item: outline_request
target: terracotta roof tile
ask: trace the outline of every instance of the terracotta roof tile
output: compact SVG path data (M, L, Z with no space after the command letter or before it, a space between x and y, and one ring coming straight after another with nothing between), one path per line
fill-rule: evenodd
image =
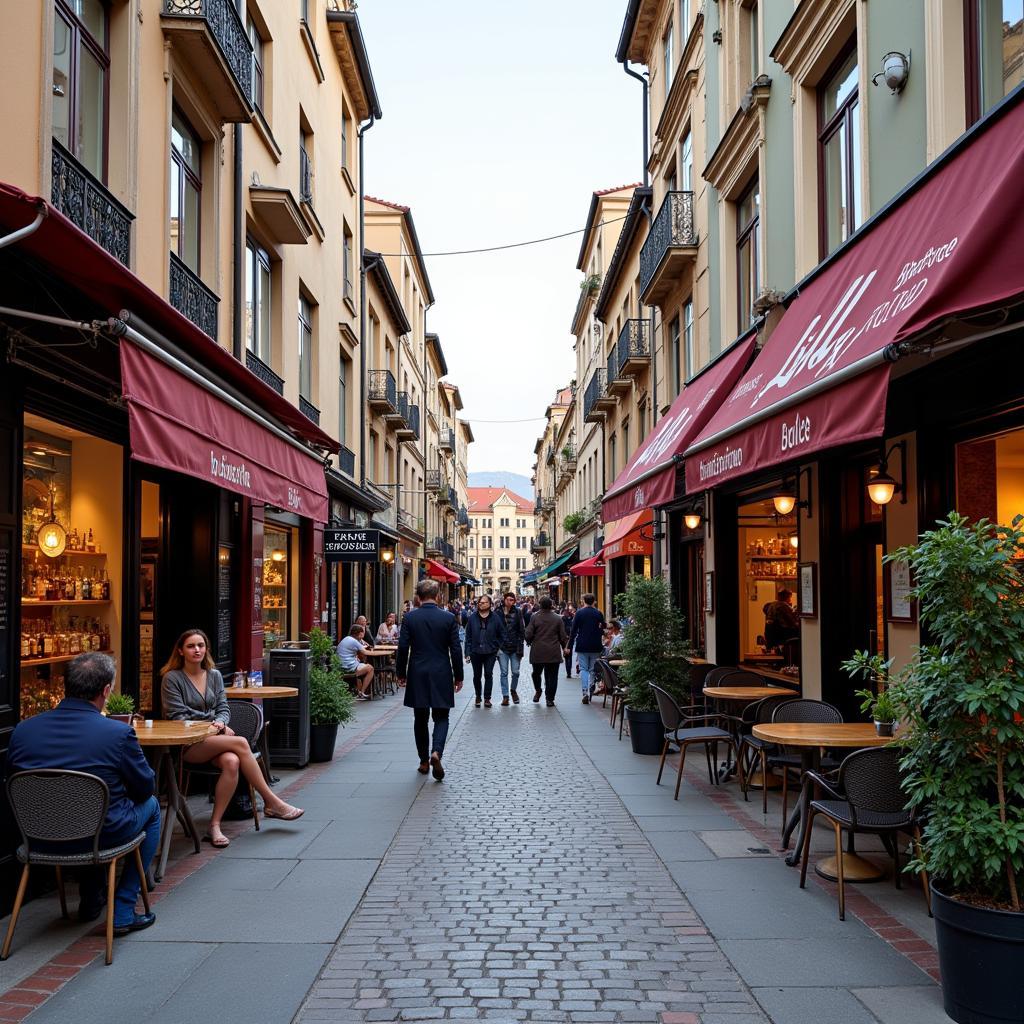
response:
M594 195L598 196L602 196L618 192L641 187L642 183L640 182L636 182L631 184L617 186L601 190L594 191Z
M404 213L407 213L411 210L409 206L399 204L386 200L366 194L365 199Z
M489 487L467 487L468 510L479 512L485 509L491 510L496 500L504 494L514 501L519 511L533 513L534 509L533 502L504 487L487 486Z

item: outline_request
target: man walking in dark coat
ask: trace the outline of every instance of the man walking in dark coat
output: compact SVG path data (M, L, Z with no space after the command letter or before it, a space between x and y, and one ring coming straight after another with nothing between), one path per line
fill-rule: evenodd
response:
M425 579L417 584L416 593L421 605L403 617L396 659L396 674L400 685L405 685L405 706L414 708L414 734L420 761L418 771L422 774L432 771L433 777L439 781L445 776L442 760L449 724L449 712L454 706L454 695L462 689L464 670L457 621L454 615L438 607L436 601L440 586L435 580ZM433 717L433 737L429 735L428 720Z

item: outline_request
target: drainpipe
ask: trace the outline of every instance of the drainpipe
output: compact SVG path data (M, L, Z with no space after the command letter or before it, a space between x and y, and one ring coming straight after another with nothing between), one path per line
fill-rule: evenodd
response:
M643 171L643 184L646 189L649 183L648 164L648 137L649 133L648 122L648 82L645 76L632 70L629 66L628 61L624 60L622 64L624 70L627 75L640 81L642 85L642 115L643 137L642 143Z
M371 114L370 119L358 128L357 135L359 146L359 244L360 266L360 322L359 326L360 356L361 400L365 404L367 392L366 337L367 303L366 287L365 228L364 147L363 135L375 124L376 118ZM360 407L360 486L365 490L366 478L366 421L365 408Z

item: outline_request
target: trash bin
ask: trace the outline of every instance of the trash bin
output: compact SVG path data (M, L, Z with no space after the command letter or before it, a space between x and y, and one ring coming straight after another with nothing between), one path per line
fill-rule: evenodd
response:
M276 699L271 702L268 741L272 763L290 767L305 767L309 760L309 675L312 659L308 646L296 643L272 649L267 657L266 685L297 687L298 696Z

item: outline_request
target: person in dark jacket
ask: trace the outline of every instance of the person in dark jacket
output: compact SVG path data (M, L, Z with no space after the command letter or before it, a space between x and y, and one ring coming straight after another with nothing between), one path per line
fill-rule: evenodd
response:
M531 645L530 656L535 693L533 700L539 702L541 694L541 679L543 675L547 707L554 707L558 680L558 672L568 638L562 618L553 610L553 602L549 596L544 596L539 599L537 607L526 630L526 642Z
M561 611L561 617L567 634L571 634L572 626L575 615L575 607L570 603L565 603ZM566 674L568 679L572 679L572 661L571 650L567 649L564 656L565 660Z
M465 640L465 661L472 664L475 695L475 707L480 708L482 695L485 708L492 708L493 673L495 662L504 638L501 616L494 614L490 596L484 595L479 598L476 611L467 622Z
M396 674L399 684L405 686L404 705L414 709L414 735L420 759L418 770L423 775L430 770L437 781L443 780L445 773L442 760L448 730L450 709L454 707L455 695L462 690L464 673L457 621L454 616L435 605L440 586L435 580L425 579L417 583L416 592L421 604L403 618L396 658ZM433 718L433 736L429 736L428 721Z
M589 593L583 595L583 606L575 614L569 636L567 651L567 664L571 657L574 646L579 667L582 690L582 703L589 704L592 685L594 665L603 652L603 632L605 628L604 614L595 606L595 596Z
M60 769L84 772L100 777L109 789L109 801L99 842L101 848L111 848L129 842L144 830L146 834L140 848L142 862L147 868L158 847L161 824L160 807L155 795L155 775L144 755L132 726L100 714L114 685L116 668L113 658L99 651L76 656L66 667L65 696L56 709L22 721L13 730L7 755L7 774L40 769ZM151 926L156 915L134 913L141 885L134 857L127 857L115 895L114 934L122 935ZM79 918L86 921L96 919L104 907L103 870L89 870L82 879ZM91 850L91 840L82 847Z
M525 632L526 627L520 610L516 606L514 592L509 591L504 594L496 615L501 620L504 632L504 637L497 655L500 673L500 683L502 695L502 706L509 706L509 696L516 705L520 702L517 691L521 660L524 654ZM509 688L509 669L511 669L511 692Z

